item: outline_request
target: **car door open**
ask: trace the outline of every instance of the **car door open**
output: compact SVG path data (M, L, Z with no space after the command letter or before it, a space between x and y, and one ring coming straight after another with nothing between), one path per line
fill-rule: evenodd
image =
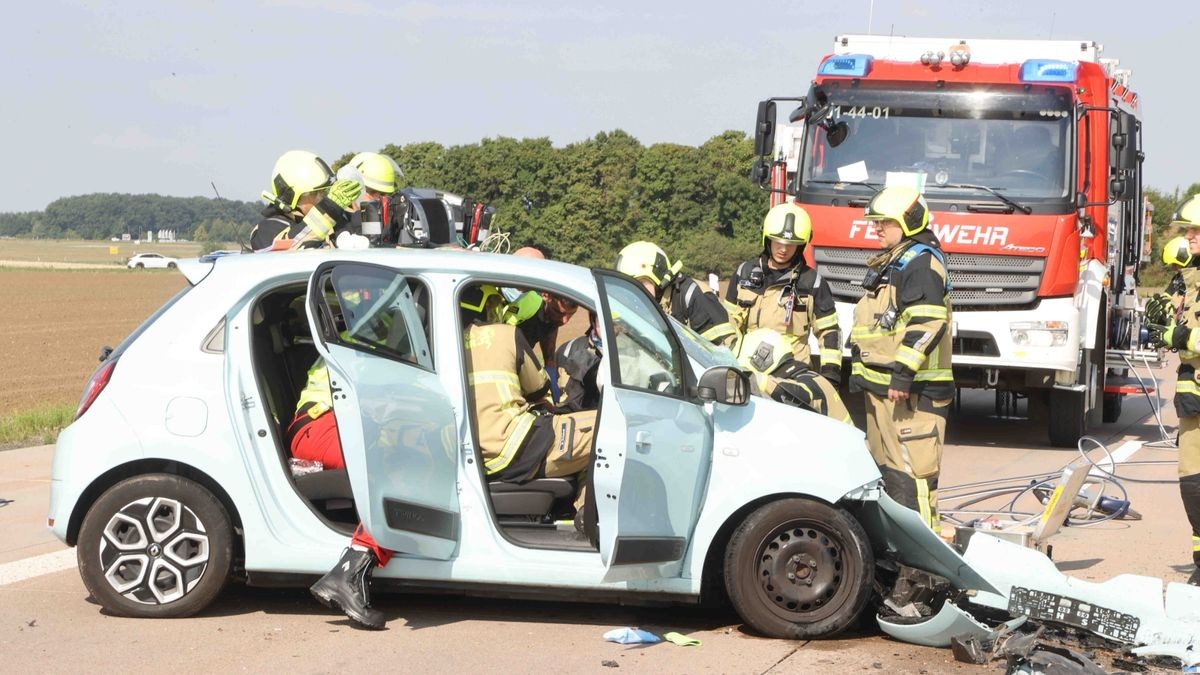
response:
M702 406L690 398L685 354L664 315L638 284L620 275L598 272L606 331L605 356L609 363L611 386L605 387L593 478L600 529L600 553L607 566L661 565L660 573L669 576L677 573L702 504L711 461L712 441L711 423Z
M457 434L451 402L433 368L433 357L425 328L425 311L413 294L427 294L422 283L390 268L359 263L331 262L320 265L310 279L308 291L309 319L316 346L328 367L338 431L358 513L365 528L382 546L400 552L446 560L454 555L460 530L457 488Z

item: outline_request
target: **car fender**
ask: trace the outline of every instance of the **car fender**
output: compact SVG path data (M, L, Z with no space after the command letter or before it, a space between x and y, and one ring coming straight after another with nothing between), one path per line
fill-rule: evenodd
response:
M945 602L937 614L915 622L877 616L876 620L883 632L894 638L908 643L933 647L949 647L953 637L966 637L983 638L989 635L992 631L964 610L949 602Z
M119 409L111 403L111 398L101 395L82 417L61 431L57 440L52 461L48 520L52 521L51 530L58 539L67 543L73 519L82 517L83 513L77 513L81 498L90 492L93 484L114 468L144 459L144 452L140 441ZM105 439L105 452L95 452L90 439Z
M834 505L852 492L861 498L872 491L860 491L882 479L880 473L867 448L863 432L845 423L802 409L754 395L745 406L712 405L714 444L709 483L684 565L683 575L699 580L710 546L727 521L745 507L765 501L769 498L808 497Z

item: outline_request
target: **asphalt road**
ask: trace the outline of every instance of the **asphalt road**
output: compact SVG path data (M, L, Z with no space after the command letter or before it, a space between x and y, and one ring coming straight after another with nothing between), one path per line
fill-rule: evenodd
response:
M887 639L869 625L837 640L800 642L764 639L746 633L732 611L501 600L429 595L380 595L375 603L391 619L386 632L355 631L343 618L317 605L304 590L263 590L232 586L202 615L184 620L132 620L109 616L88 597L68 552L44 528L52 447L0 451L0 670L11 672L100 670L194 672L279 670L310 673L363 669L411 669L420 672L689 672L785 673L878 671L894 673L996 672L996 668L955 663L949 650L912 646ZM1144 519L1067 529L1055 537L1053 557L1063 571L1083 579L1100 580L1122 573L1138 573L1182 582L1190 571L1190 541L1175 485L1129 484L1131 500ZM941 484L945 486L1057 469L1074 457L1074 452L1045 448L1042 433L1025 420L994 417L991 393L969 391L949 433ZM1147 401L1129 398L1120 422L1092 430L1112 449L1126 448L1127 461L1174 460L1175 452L1125 445L1128 440L1152 441L1160 439ZM617 645L601 640L603 632L623 625L659 631L675 630L703 641L699 647ZM1174 465L1122 466L1122 475L1170 480L1175 475ZM1173 436L1175 419L1168 400L1163 416Z

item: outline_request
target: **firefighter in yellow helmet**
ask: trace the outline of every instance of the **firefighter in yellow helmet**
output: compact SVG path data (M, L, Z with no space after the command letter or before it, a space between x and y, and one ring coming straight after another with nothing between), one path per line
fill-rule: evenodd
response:
M460 297L460 315L463 323L466 363L472 409L487 480L521 483L538 478L580 476L590 463L596 416L595 410L556 415L548 397L550 386L547 374L518 326L505 323L488 323L488 318L481 314L488 301L479 297L479 287L468 287ZM582 506L585 496L581 486L575 505L577 512Z
M868 260L869 269L863 281L864 294L855 307L851 343L852 358L851 391L865 391L868 445L884 477L886 492L896 501L918 512L931 529L939 530L936 495L948 409L955 392L951 363L951 314L948 277L941 246L929 226L929 211L921 194L909 188L891 187L877 193L866 208L865 218L873 222L883 252Z
M277 161L273 169L270 188L261 195L269 203L263 213L264 217L251 232L251 248L256 251L318 247L328 245L335 227L346 223L362 188L358 182L351 180L336 180L332 170L319 156L307 151L294 150L284 153Z
M650 241L638 241L625 246L618 254L615 265L616 270L639 281L645 289L660 305L664 311L678 321L688 326L710 342L719 345L731 345L738 333L730 322L727 310L713 293L704 291L693 279L680 273L683 264L679 261L672 264L662 249Z
M1152 338L1155 345L1179 350L1180 365L1178 369L1174 402L1179 421L1179 456L1178 465L1180 493L1191 530L1192 559L1195 567L1187 583L1200 586L1200 196L1194 196L1183 204L1175 215L1172 225L1184 228L1185 235L1170 240L1163 248L1163 262L1177 271L1165 294L1160 294L1147 301L1145 315L1148 324L1158 324L1162 329Z
M737 343L739 364L755 377L760 392L776 401L803 407L853 426L853 421L838 393L831 383L794 358L793 342L800 338L770 329L760 328L752 331L741 338Z
M357 201L358 207L351 215L348 222L335 231L334 240L338 248L366 248L372 245L381 245L387 225L391 223L398 205L390 198L398 189L403 173L397 163L389 156L374 152L360 152L353 156L337 173L337 179L354 180L362 186L362 193Z
M807 212L797 204L788 202L773 207L764 219L762 234L762 253L738 266L731 277L725 296L735 328L744 333L760 328L768 328L800 338L794 341L794 358L803 365L811 362L809 341L810 332L815 336L820 347L819 372L835 386L841 381L841 339L834 300L828 284L804 259L804 249L811 238L812 224Z

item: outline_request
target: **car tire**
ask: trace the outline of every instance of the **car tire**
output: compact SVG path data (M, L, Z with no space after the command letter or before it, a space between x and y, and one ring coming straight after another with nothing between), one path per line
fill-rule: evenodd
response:
M175 262L168 262L167 267L167 268L171 269L175 269L177 266Z
M772 638L803 639L831 637L855 623L866 604L872 589L874 556L864 529L854 517L842 509L809 499L791 498L771 502L752 512L733 533L727 546L724 565L726 591L734 608L746 623L757 632Z
M114 615L138 618L188 617L202 610L217 597L229 577L233 552L233 535L228 513L211 492L192 480L170 474L152 474L129 478L111 487L90 507L83 521L77 545L77 559L83 582L95 600Z
M144 269L144 263L140 262L138 262L133 266L137 269Z

